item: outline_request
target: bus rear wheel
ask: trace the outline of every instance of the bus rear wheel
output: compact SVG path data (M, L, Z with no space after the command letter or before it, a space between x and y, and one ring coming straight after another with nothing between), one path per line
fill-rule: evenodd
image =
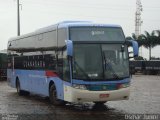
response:
M58 106L66 104L65 103L64 101L58 99L57 96L57 92L56 88L54 84L52 84L49 90L49 97L50 101L52 104Z
M20 83L18 78L16 81L16 86L17 92L19 96L25 95L29 95L29 92L21 90L21 88Z

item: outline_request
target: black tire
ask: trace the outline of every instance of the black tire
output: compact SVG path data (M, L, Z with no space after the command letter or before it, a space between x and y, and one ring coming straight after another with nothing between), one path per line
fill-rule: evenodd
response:
M25 91L21 90L19 79L17 78L16 82L16 86L17 92L19 96L25 95L29 95L30 93L27 91Z
M143 75L147 75L147 74L146 70L143 70L142 74L143 72Z
M97 105L102 105L106 103L108 101L99 101L97 102L93 102Z
M51 104L55 105L56 106L64 105L66 103L63 101L58 99L57 96L57 92L56 88L54 84L52 84L49 89L49 97Z

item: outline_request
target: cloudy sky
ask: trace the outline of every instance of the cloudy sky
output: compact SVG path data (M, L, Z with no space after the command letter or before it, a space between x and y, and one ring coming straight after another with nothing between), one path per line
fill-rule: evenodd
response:
M39 28L54 24L61 21L70 20L87 20L96 22L101 23L106 23L117 24L121 25L123 29L126 36L128 36L134 33L136 3L136 0L19 0L22 5L20 13L21 19L21 34L29 33ZM0 0L0 50L6 49L8 38L12 37L17 35L17 17L16 12L17 8L16 4L16 0ZM160 0L141 0L143 8L142 17L143 22L142 27L142 34L145 30L149 32L155 30L160 29ZM154 48L152 53L154 57L155 56L160 57L160 46ZM143 49L141 54L146 57L148 56L148 51Z

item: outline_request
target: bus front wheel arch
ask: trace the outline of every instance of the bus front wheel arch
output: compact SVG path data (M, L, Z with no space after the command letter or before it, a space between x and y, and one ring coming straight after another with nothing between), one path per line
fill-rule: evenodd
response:
M49 92L49 97L51 104L55 105L56 106L64 105L65 104L63 100L59 100L57 97L57 91L54 83L52 83L51 85L50 83Z

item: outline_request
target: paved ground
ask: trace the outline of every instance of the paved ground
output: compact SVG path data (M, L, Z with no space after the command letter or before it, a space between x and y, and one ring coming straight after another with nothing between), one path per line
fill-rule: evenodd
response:
M51 105L48 100L45 99L45 98L34 95L28 96L18 96L15 89L9 87L5 81L0 81L0 120L22 120L28 120L28 119L32 120L36 119L41 120L45 119L46 120L51 120L49 119L56 120L108 120L106 119L113 120L111 119L117 120L129 119L124 115L139 113L137 114L160 114L160 76L150 76L138 75L134 75L132 81L131 92L130 99L126 101L114 101L108 102L103 106L96 106L92 103L88 103L81 105L70 105L70 104L60 107L56 107Z

